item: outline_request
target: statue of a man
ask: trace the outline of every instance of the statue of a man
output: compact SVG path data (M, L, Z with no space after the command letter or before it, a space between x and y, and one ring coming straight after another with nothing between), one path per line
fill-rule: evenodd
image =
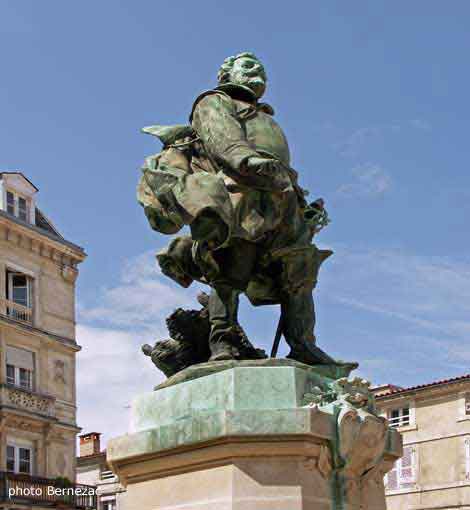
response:
M314 327L315 319L313 293L320 263L332 253L317 249L311 239L325 222L326 215L321 199L309 205L305 199L306 192L297 183L297 172L290 167L290 153L285 135L274 118L274 111L269 105L260 101L265 91L267 78L264 67L253 53L242 53L225 60L218 73L219 86L200 95L195 101L188 126L154 126L143 130L159 137L164 145L162 153L147 159L138 191L139 199L153 228L167 234L175 233L184 225L190 225L191 236L178 237L157 257L163 272L185 287L195 279L210 285L209 312L210 328L209 345L212 361L238 358L237 341L241 330L238 320L239 295L244 292L254 305L281 304L280 328L291 350L288 357L308 364L329 363L334 361L315 345Z

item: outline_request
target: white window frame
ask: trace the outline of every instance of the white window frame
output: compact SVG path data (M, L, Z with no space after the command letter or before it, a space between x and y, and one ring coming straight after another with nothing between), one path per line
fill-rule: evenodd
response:
M6 190L6 206L5 211L9 214L15 215L15 196L14 192L10 191L11 190ZM10 195L12 198L12 203L9 201ZM12 205L13 210L11 212L10 208Z
M116 510L117 508L117 504L115 496L107 496L109 497L104 497L100 498L99 507L100 510L110 510L105 507L105 505L111 504L112 505L111 510Z
M37 353L21 346L10 345L6 345L5 368L6 383L28 391L34 391L37 382L36 379L36 368L35 357Z
M5 196L5 211L9 214L11 214L16 217L26 222L30 223L30 199L23 195L12 189L6 189ZM20 208L19 204L21 198L25 203L25 218L20 218ZM13 197L13 212L8 210L9 203L8 202L8 196L10 193Z
M389 426L395 428L399 428L409 426L412 424L412 412L411 407L409 403L406 404L399 407L395 407L388 409L387 413L387 417ZM398 411L399 414L397 418L392 418L391 415L393 411ZM406 415L404 412L405 408L408 412Z
M26 368L20 367L13 365L7 363L7 383L13 385L17 387L31 391L33 390L33 383L34 371ZM8 376L8 367L13 367L14 373L13 382ZM22 374L28 374L27 380L28 384L26 385L22 384Z
M113 471L109 470L105 470L100 472L100 479L103 480L107 480L112 479L116 477L116 475Z
M470 421L470 391L467 391L459 393L459 397L457 415L457 422L464 421Z
M17 474L23 474L32 476L33 472L34 458L34 447L30 444L22 443L7 439L7 445L6 452L8 452L8 447L13 448L14 450L14 470L9 472ZM29 472L20 472L20 450L28 450L30 458L29 459Z
M18 271L12 270L7 269L8 281L8 299L13 302L15 302L13 299L13 291L14 287L13 284L13 280L15 276L23 276L26 281L26 306L22 303L15 303L25 306L30 309L32 308L32 281L31 277L27 274Z

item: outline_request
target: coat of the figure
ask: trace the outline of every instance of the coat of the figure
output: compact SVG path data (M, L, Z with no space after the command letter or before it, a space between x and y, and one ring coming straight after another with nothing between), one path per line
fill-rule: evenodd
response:
M161 153L146 160L138 190L138 196L152 227L160 232L172 235L188 224L192 235L175 238L157 257L163 273L186 287L195 279L210 285L209 311L210 331L208 342L212 361L261 356L255 348L250 355L239 350L241 329L238 323L238 297L243 291L254 305L281 304L282 332L291 349L289 357L308 364L329 363L334 361L315 346L314 326L315 318L312 294L320 265L332 252L317 249L311 240L326 218L321 200L307 206L304 192L297 183L297 172L290 167L290 152L285 135L273 117L273 108L259 100L264 90L266 78L263 67L253 54L245 53L226 60L219 73L219 87L202 94L196 99L190 118L190 125L169 127L155 126L143 130L159 137L165 146Z

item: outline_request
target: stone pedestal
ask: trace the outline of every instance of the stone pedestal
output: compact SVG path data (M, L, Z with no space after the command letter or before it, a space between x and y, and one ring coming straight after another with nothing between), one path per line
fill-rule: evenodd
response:
M357 379L347 383L345 378L336 379L338 374L287 360L263 360L255 362L241 362L225 365L198 367L199 372L206 369L214 373L194 379L194 371L181 375L178 383L138 397L134 402L131 433L110 441L107 450L108 461L128 490L123 498L124 509L155 510L313 510L354 509L385 510L383 476L401 454L401 437L373 413L373 404L363 382Z

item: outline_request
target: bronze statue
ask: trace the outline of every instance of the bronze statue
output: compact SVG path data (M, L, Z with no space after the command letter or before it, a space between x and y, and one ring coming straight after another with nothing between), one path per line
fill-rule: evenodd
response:
M218 73L218 87L200 94L195 101L188 125L147 127L143 131L158 137L163 144L162 152L146 159L138 189L138 198L153 229L164 234L174 234L187 224L191 234L173 239L168 247L156 256L162 272L184 287L188 287L195 279L212 287L208 302L206 334L196 334L195 342L208 344L194 349L207 355L186 355L181 364L181 343L157 343L155 348L145 347L145 351L168 375L210 356L210 361L233 359L254 359L267 356L249 343L238 322L238 302L240 293L245 293L252 305L281 304L281 317L272 354L275 356L281 333L291 348L288 357L307 364L334 364L334 360L316 346L314 332L315 316L312 292L315 286L320 265L333 252L319 249L312 243L313 236L329 221L321 199L309 204L306 199L307 192L298 184L298 174L290 165L290 153L285 135L275 120L273 107L260 101L265 90L267 77L263 66L253 53L242 53L225 60ZM192 341L186 335L185 344Z

